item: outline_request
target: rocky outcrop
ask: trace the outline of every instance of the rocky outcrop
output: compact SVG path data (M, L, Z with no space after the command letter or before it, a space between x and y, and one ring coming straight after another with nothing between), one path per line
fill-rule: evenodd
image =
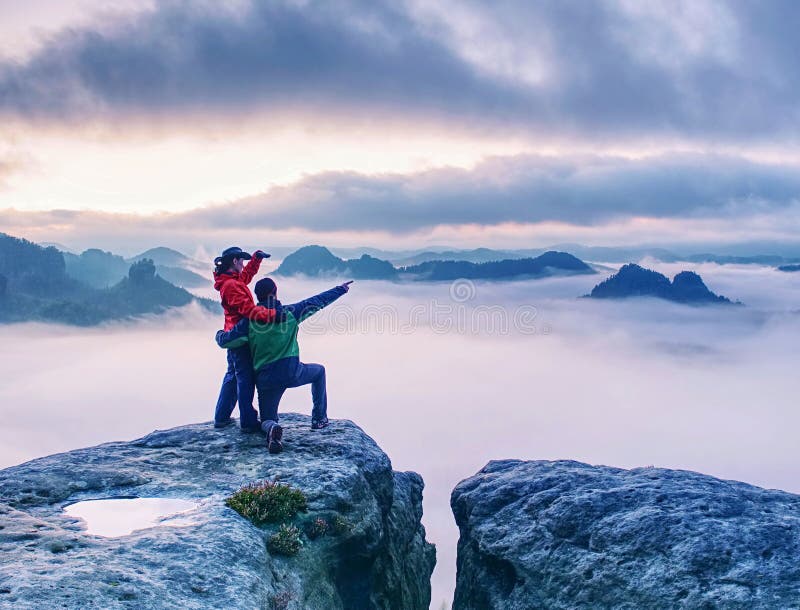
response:
M0 471L0 554L0 607L19 608L236 608L335 609L340 608L427 609L430 601L430 575L436 559L420 522L423 481L417 474L393 472L388 458L365 432L349 421L337 421L323 431L311 431L308 417L291 414L284 415L284 453L269 456L260 435L244 435L235 427L215 431L209 424L193 425L153 433L137 441L113 443L44 458ZM292 558L270 554L266 542L276 527L258 528L224 504L225 498L244 484L263 479L278 479L304 491L309 509L293 519L301 530L319 517L340 525L338 532L304 540L300 552ZM188 499L200 505L187 516L193 524L185 527L155 527L114 539L86 534L83 522L63 513L64 506L82 500L111 497L151 497Z
M709 290L699 275L690 271L683 271L675 275L672 282L665 276L655 271L630 263L620 268L618 272L594 287L588 297L602 299L614 299L634 297L653 297L686 304L702 305L711 304L731 304L730 300Z
M505 461L492 461L476 475L461 482L452 493L451 504L460 531L457 583L453 610L482 609L657 608L800 608L800 496L685 471L645 468L629 470L564 461Z

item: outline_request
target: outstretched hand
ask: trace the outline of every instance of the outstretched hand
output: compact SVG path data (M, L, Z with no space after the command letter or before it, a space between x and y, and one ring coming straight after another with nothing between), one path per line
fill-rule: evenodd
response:
M348 292L350 288L350 286L353 282L353 280L349 280L351 281L347 281L340 285L340 287L344 289L345 292Z
M261 250L254 251L254 255L260 258L261 259L265 259L270 257L271 255Z

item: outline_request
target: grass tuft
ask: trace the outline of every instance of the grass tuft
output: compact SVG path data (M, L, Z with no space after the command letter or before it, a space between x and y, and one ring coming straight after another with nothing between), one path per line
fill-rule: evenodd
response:
M300 531L296 526L287 524L282 524L276 533L271 536L268 541L268 550L274 554L289 556L294 556L300 551L302 544Z
M341 535L350 533L353 529L353 524L347 519L341 515L337 514L334 518L331 525L332 532L336 535Z
M265 480L244 486L238 490L224 502L228 506L258 526L270 523L279 523L292 518L298 512L304 512L307 508L307 499L303 492L286 484Z
M318 517L312 521L306 523L304 528L306 535L310 540L314 540L326 534L330 527L327 521L320 517Z

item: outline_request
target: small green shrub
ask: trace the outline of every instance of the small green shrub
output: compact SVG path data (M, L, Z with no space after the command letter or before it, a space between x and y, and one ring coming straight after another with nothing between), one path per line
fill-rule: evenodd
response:
M306 535L311 541L325 535L329 529L329 525L327 521L320 517L318 517L312 521L307 522L304 527Z
M302 545L300 530L296 526L287 524L282 524L276 533L271 536L268 541L268 549L271 553L288 556L293 556L298 553Z
M285 484L272 481L265 480L244 486L226 500L225 504L253 522L257 527L269 523L278 523L290 519L298 512L304 512L307 508L307 500L302 491Z
M353 528L353 524L343 516L337 514L332 521L332 530L334 534L338 535L345 534L351 532Z

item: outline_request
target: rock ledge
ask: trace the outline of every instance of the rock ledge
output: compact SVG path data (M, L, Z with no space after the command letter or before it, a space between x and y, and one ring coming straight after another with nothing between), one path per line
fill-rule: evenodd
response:
M273 457L266 452L261 435L242 435L235 426L215 431L210 424L191 425L153 433L137 441L112 443L43 458L0 471L0 554L0 606L18 608L285 608L324 608L427 609L430 601L430 575L435 562L434 546L426 542L421 520L423 480L415 473L393 473L389 459L363 431L350 421L336 421L324 431L310 431L310 418L291 413L281 417L285 432L285 452ZM271 556L264 544L272 529L259 529L224 505L224 499L242 484L275 477L304 491L310 511L297 517L298 524L320 517L331 520L340 515L349 525L346 532L305 541L301 552L293 558ZM198 501L201 506L190 515L196 524L188 527L154 527L115 539L86 535L83 523L63 513L63 506L82 500L112 497L168 497Z
M800 496L685 471L650 468L627 470L568 461L504 461L492 461L474 476L461 482L452 493L451 504L460 531L457 584L453 609L608 608L800 608Z

